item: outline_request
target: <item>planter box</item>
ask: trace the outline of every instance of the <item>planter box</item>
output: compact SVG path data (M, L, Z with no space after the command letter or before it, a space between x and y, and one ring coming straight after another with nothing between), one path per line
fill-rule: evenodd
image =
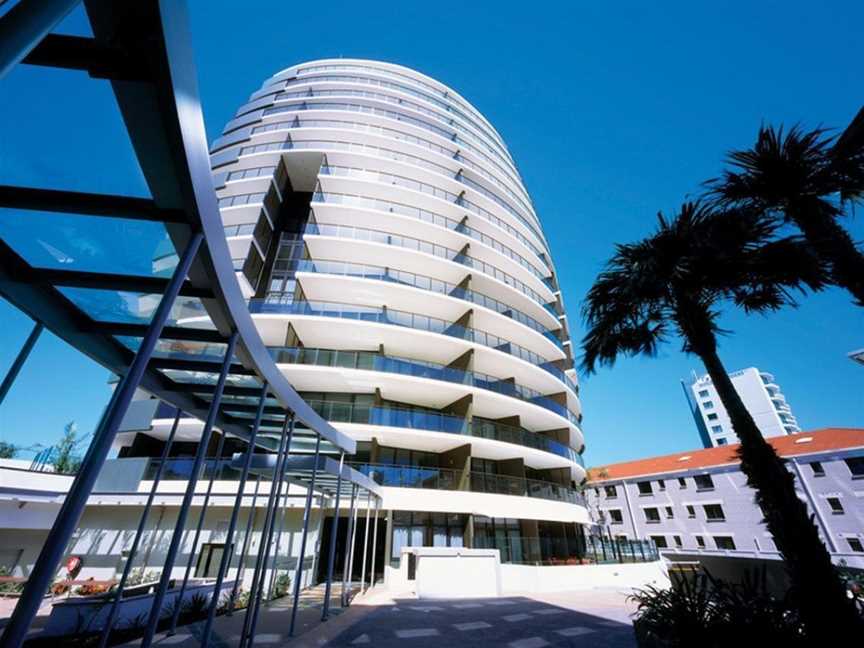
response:
M102 595L94 597L71 598L55 602L41 636L58 636L103 630L107 620L113 598ZM126 628L147 617L150 613L154 596L152 592L153 585L131 587L133 595L123 597L119 604L117 619L114 626L117 629ZM183 602L187 603L197 596L204 595L210 600L215 583L189 583L183 597ZM166 615L172 609L180 594L179 587L167 591L164 599L163 610ZM223 584L222 593L229 593L233 585L233 580ZM134 595L134 591L146 588L146 593Z

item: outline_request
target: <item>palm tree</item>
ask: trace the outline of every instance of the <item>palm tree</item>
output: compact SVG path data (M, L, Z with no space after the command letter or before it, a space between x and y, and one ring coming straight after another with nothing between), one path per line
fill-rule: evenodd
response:
M846 207L862 200L864 194L864 109L839 138L830 137L821 129L806 131L797 126L784 133L783 128L761 127L753 149L730 152L727 159L731 169L707 183L710 198L720 207L734 207L756 211L770 218L794 223L819 256L829 265L831 282L849 291L860 305L864 306L864 256L838 221Z
M618 356L655 355L660 344L675 335L683 340L683 350L701 357L741 442L738 452L744 472L787 567L802 614L814 637L827 637L850 629L858 620L803 502L796 495L793 478L770 444L765 441L732 383L717 353L718 320L721 303L731 301L749 312L764 313L792 304L791 291L806 287L821 289L824 270L808 245L798 238L775 238L775 225L749 211L715 213L705 205L688 203L672 218L659 217L659 227L653 235L640 242L617 246L616 252L590 290L583 311L588 330L583 342L582 370L590 374L600 365L613 365Z

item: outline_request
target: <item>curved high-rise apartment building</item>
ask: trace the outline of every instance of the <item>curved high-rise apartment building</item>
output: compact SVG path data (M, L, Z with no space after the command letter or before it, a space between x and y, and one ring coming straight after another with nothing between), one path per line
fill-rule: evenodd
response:
M295 65L273 76L242 106L213 146L211 160L227 239L261 336L294 388L334 426L358 440L358 454L346 459L384 485L382 546L396 562L403 547L423 545L500 548L504 562L546 563L573 559L589 517L576 486L584 482L582 416L566 318L550 252L534 207L501 136L470 103L445 85L410 69L374 61L335 59Z

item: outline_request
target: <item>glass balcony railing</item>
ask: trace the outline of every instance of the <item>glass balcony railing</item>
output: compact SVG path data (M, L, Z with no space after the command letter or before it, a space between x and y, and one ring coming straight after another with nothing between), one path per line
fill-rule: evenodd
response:
M451 95L447 96L447 100L443 100L405 84L366 76L360 76L343 73L332 75L322 74L319 70L314 76L302 75L285 83L285 88L298 84L308 84L312 82L333 82L370 85L393 90L421 99L435 106L446 114L437 113L412 102L408 103L420 112L451 122L453 114L472 126L476 133L466 129L464 132L474 135L491 139L510 162L509 166L515 173L515 167L507 149L500 137L490 126L482 124L458 108ZM403 99L387 94L393 101L405 103ZM463 128L458 121L453 124ZM484 146L490 145L484 141Z
M449 218L433 212L406 204L375 198L371 198L359 195L322 191L317 191L313 197L313 202L341 204L406 216L463 234L486 245L523 266L538 278L545 279L546 275L525 258L493 237L465 224L461 221Z
M563 457L584 467L584 460L573 448L548 437L516 427L485 420L477 420L469 421L464 418L429 410L401 408L389 406L314 400L307 400L308 404L324 418L331 422L343 422L407 428L492 439L544 451Z
M471 341L502 351L536 365L557 378L578 394L578 386L552 361L546 361L537 354L496 336L437 318L384 308L380 308L331 302L282 299L278 297L269 297L265 299L253 299L248 303L251 313L277 313L320 316L350 319L388 324L432 332ZM580 426L578 418L570 420L575 425Z
M507 304L479 292L463 288L457 285L428 276L385 267L339 261L316 259L307 259L296 262L296 271L347 276L376 280L410 286L445 295L485 307L504 315L526 326L539 333L563 351L563 344L556 334L545 327L536 320Z
M408 133L403 129L364 123L356 120L345 119L311 120L303 119L298 126L293 120L272 122L253 128L252 134L297 127L328 127L372 132L419 146L453 159L457 159L463 167L473 171L495 186L536 219L534 209L526 192L508 176L504 175L510 182L505 182L488 170L488 165L478 163L464 155L456 145L445 146L424 138ZM295 92L281 92L275 97L276 101L300 98L341 96L356 96L394 102L397 98L379 93L349 89L318 89ZM469 155L488 161L485 155L476 151L469 151Z
M479 157L491 162L507 177L515 182L516 178L506 166L489 157L477 144L477 140L469 139L458 134L459 124L451 120L442 124L441 117L433 113L434 122L410 114L402 110L394 110L347 101L322 100L307 96L300 100L278 95L274 98L278 102L295 102L290 104L279 103L272 107L264 109L263 116L284 113L310 110L341 111L372 115L407 124L438 136L444 140L453 142L461 148L471 152ZM517 217L529 224L528 220L519 214ZM406 103L402 103L399 108L404 108ZM490 150L494 157L498 155ZM528 227L534 231L534 227Z
M320 150L345 150L371 154L397 161L407 162L449 176L452 171L427 159L375 145L332 139L308 139L293 141L289 135L284 141L270 142L241 146L238 153L241 156L278 151L307 149ZM539 257L546 258L548 253L543 244L536 244L509 223L484 209L474 209L471 204L462 203L460 206L492 223L515 237Z
M473 471L468 473L435 467L408 466L388 464L350 463L353 468L370 477L383 486L445 490L466 490L478 492L530 497L566 502L585 506L585 499L582 493L571 488L551 482Z
M542 368L564 382L565 374L554 366L555 361L547 360L536 353L498 336L481 330L462 326L453 322L425 315L381 307L382 308L335 302L295 300L292 295L287 297L273 296L263 299L253 299L248 303L251 313L279 313L331 317L381 323L399 326L436 333L469 341L501 351Z
M466 199L463 191L459 193L454 193L440 187L406 177L372 169L363 169L347 167L331 166L328 174L333 175L351 176L361 172L367 175L372 175L374 180L419 191L466 207L473 211L486 215L487 219L495 216L479 205ZM455 175L447 169L442 175L450 177L487 198L515 217L539 237L536 230L514 208L495 193L487 189L480 184L466 177L460 170ZM292 127L302 128L304 124L308 126L310 122L299 120L295 126L292 122ZM461 154L456 155L461 159Z
M434 363L383 355L372 351L351 351L290 347L270 347L269 350L276 363L313 365L386 372L445 381L458 384L474 386L535 404L570 420L578 417L560 403L533 389L478 372L470 372Z
M641 540L620 540L598 536L557 537L553 536L533 537L520 536L507 533L491 533L475 529L474 548L498 549L503 563L543 565L614 564L636 562L647 562L659 560L659 554L653 542Z
M340 177L351 177L374 182L378 182L393 186L401 187L429 195L451 203L466 207L480 208L465 199L463 195L451 192L434 185L403 176L371 169L326 165L321 168L320 174ZM545 276L538 272L531 266L530 268L540 280L546 280ZM458 174L454 178L461 181L465 179Z

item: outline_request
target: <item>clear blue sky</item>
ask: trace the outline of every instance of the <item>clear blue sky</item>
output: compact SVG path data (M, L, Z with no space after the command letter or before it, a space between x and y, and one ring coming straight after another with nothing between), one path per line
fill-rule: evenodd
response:
M415 68L457 89L490 119L506 140L533 197L552 248L576 338L582 335L577 306L615 243L633 240L650 232L658 209L670 210L718 171L725 150L750 144L761 121L844 127L864 102L860 65L864 5L859 2L682 2L655 4L640 2L539 4L487 2L385 3L275 3L247 14L238 3L191 1L193 38L209 136L214 139L242 101L270 74L302 60L333 56L376 58ZM18 69L0 87L0 182L146 194L107 87L75 73ZM774 372L804 429L828 426L864 426L864 369L850 361L845 353L864 346L864 309L855 309L845 294L835 291L806 299L801 308L760 319L729 312L722 323L736 333L722 341L721 353L730 371L752 365ZM696 447L700 444L678 381L700 365L671 344L659 358L625 361L582 382L588 461L597 464ZM55 441L70 418L89 432L108 398L105 371L48 336L40 344L0 413L0 438L24 444ZM30 327L25 317L1 305L0 370L5 370ZM864 239L864 218L848 223L857 241ZM63 31L80 33L84 22L73 14Z

